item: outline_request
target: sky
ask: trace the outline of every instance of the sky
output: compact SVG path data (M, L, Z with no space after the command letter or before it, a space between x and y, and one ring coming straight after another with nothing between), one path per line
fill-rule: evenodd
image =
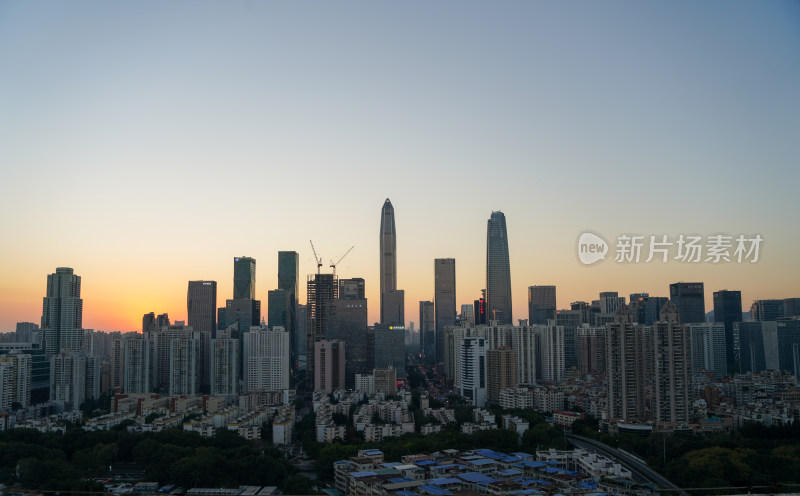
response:
M47 275L65 265L81 276L85 328L139 331L144 312L168 313L173 320L185 320L187 280L218 280L218 305L232 297L233 257L250 256L257 260L257 294L266 309L267 291L277 287L277 251L300 252L301 303L305 301L305 278L316 270L309 239L327 265L355 246L336 269L341 277L365 277L371 322L378 320L379 225L382 203L390 197L397 217L398 287L406 292L406 321L418 323L418 301L433 299L433 258L456 258L457 304L471 303L485 286L486 223L493 209L505 212L508 228L514 318L527 318L527 286L556 284L558 306L596 299L600 290L666 296L672 281L703 281L709 312L713 291L741 289L745 311L754 298L800 297L797 213L800 209L800 4L792 1L562 2L535 1L251 2L0 2L0 331L13 330L16 321L40 322ZM761 234L763 241L757 263L615 263L614 254L589 267L578 262L576 242L588 230L612 242L623 232L652 236Z

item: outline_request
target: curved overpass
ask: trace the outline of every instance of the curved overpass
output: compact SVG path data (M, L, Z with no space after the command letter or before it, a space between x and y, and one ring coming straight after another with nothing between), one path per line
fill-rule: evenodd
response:
M592 451L598 452L608 457L616 460L631 471L640 481L656 483L663 487L675 492L683 496L689 495L663 476L646 465L618 450L598 441L566 432L566 436L573 445Z

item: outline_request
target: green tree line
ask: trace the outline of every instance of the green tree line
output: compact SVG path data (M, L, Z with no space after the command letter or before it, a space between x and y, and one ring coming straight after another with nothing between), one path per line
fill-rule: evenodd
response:
M241 485L276 485L288 494L308 494L312 488L309 480L297 474L294 468L278 449L270 445L258 447L232 431L221 429L212 437L203 437L196 433L173 429L154 433L132 434L123 428L109 431L85 431L73 425L64 433L44 433L28 429L15 429L0 433L0 481L8 486L18 486L28 489L83 491L102 490L102 485L95 482L96 478L109 477L109 467L121 462L134 463L144 470L144 480L157 482L161 485L176 484L186 488L199 487L237 487Z

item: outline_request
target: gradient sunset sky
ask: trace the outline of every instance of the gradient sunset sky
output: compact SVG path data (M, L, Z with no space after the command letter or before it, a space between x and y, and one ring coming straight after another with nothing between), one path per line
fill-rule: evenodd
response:
M797 1L557 2L542 1L332 2L50 2L0 1L0 233L0 331L13 330L17 321L40 321L47 274L64 265L81 275L85 328L139 331L143 312L168 312L172 320L185 320L187 280L218 280L218 305L232 296L233 257L247 255L257 259L257 291L266 317L266 293L277 286L277 251L300 252L301 302L305 302L305 277L316 270L308 239L328 264L356 245L337 270L341 277L365 277L372 321L378 320L379 211L388 196L396 209L399 287L406 290L406 321L418 323L418 301L433 298L433 258L456 258L458 304L471 303L485 286L486 223L492 210L503 210L508 221L514 318L527 318L527 286L557 284L559 307L596 298L601 290L667 296L669 282L704 281L708 312L716 289L740 289L745 310L755 298L800 297L800 228L800 5ZM620 234L760 234L764 239L758 264L617 264L612 258L588 268L576 260L576 238L587 229L613 240Z

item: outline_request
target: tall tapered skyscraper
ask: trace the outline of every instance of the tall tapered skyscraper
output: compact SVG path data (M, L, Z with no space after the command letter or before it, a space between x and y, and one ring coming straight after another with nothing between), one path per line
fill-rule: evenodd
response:
M495 211L491 215L487 225L486 285L486 303L489 320L496 320L501 324L509 324L513 323L510 272L510 268L506 221L503 212Z
M397 322L387 322L387 318L389 318L385 295L386 293L397 290L396 234L394 212L391 201L387 198L382 208L381 214L380 237L380 322L386 324L394 324Z
M59 267L55 273L48 275L46 295L43 299L43 310L41 322L41 328L44 334L44 342L43 346L48 357L65 351L79 351L83 343L82 318L81 277L74 274L73 268Z

